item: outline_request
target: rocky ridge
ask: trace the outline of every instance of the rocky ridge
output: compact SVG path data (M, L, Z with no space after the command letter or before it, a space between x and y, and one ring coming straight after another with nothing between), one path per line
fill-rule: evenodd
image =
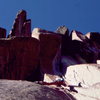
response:
M1 92L0 98L4 98L2 100L34 100L41 100L44 98L47 100L60 100L81 100L89 100L99 100L100 98L99 89L96 87L100 88L100 77L99 79L100 71L100 60L100 33L96 32L90 32L84 35L84 34L78 31L74 30L72 30L70 34L68 27L64 26L58 27L58 28L55 32L49 31L39 28L34 28L32 32L31 31L31 20L27 18L27 14L25 10L19 11L16 17L12 28L8 36L6 36L6 29L2 28L0 28L0 79L10 79L8 80L0 80L0 84L1 88L0 92ZM34 83L30 83L36 81L54 82L55 80L62 79L62 77L64 77L64 81L68 82L66 87L57 87L55 83L55 87L49 86L47 85L45 86ZM21 93L17 95L17 88L13 87L14 85L20 87L25 85L23 84L34 84L29 90L26 85L23 89L19 89L18 91L23 91L21 90L26 89L25 92ZM69 85L71 85L75 88L78 93L70 92ZM48 94L43 96L42 91L44 91L44 95L46 90ZM28 80L26 81L13 81L9 81L12 80ZM40 94L40 97L33 93L35 90L37 94ZM6 86L8 90L7 90L3 87ZM9 94L4 94L7 92ZM27 82L27 81L31 81L32 82ZM11 90L11 86L13 90ZM35 88L37 89L33 89L33 87ZM52 95L55 94L56 96ZM80 83L81 87L79 85ZM95 64L90 64L93 63ZM51 91L50 93L48 92ZM16 97L18 96L19 98Z

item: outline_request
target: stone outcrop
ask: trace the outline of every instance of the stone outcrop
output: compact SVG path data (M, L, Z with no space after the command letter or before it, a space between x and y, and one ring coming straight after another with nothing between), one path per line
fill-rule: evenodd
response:
M98 64L80 64L78 65L69 66L67 69L66 75L64 76L66 76L66 80L67 80L69 84L78 86L79 83L81 83L83 87L87 86L85 87L93 86L95 84L100 82L100 76L99 78L100 74L100 65Z
M87 37L80 32L75 30L74 29L71 33L71 40L77 40L83 42L85 42L87 39Z
M61 40L61 36L54 33L54 32L43 30L39 28L35 28L32 33L32 37L37 38L40 42L40 66L42 70L43 73L54 74L60 74L59 71L59 65L56 65L59 63L57 58L58 58L59 55L57 54L60 52Z
M77 65L69 66L66 73L65 78L66 76L66 80L70 85L74 86L74 89L79 93L71 93L76 99L77 100L99 100L100 98L100 76L99 78L100 74L100 65L98 64L79 64L81 65ZM79 85L80 83L80 87Z
M46 86L40 85L35 83L24 81L16 81L4 80L0 80L0 84L2 87L0 89L0 99L3 100L76 100L74 97L67 92L66 93L62 91L59 89L53 88Z
M30 37L31 35L31 20L29 19L27 20L26 16L27 18L26 13L26 11L22 10L23 11L20 11L17 15L15 20L11 31L10 32L8 37L16 36L17 37Z
M39 78L37 77L42 75L39 74L39 70L36 69L39 67L39 54L40 50L39 41L34 38L24 37L23 38L19 37L12 37L14 38L10 38L5 40L0 40L0 79L5 79L22 80L28 80L33 81L37 79L38 80Z
M17 15L12 28L7 38L6 37L6 31L4 28L0 28L0 79L21 80L28 80L26 81L17 81L0 80L0 99L5 100L43 100L78 100L99 100L100 98L100 78L97 76L100 76L100 33L96 32L90 32L85 35L78 31L74 30L70 33L70 32L66 26L57 27L59 28L54 32L38 28L34 28L31 35L31 20L26 18L28 17L27 16L26 11L22 10ZM39 82L32 83L27 81L39 81ZM96 63L94 64L88 64L90 63ZM44 83L40 85L39 86L40 83Z

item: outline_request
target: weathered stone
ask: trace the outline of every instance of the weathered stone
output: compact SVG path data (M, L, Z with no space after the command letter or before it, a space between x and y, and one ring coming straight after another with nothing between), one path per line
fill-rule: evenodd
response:
M62 78L57 75L48 74L44 74L44 80L42 81L47 82L53 82L59 79L60 79Z
M40 31L42 29L38 28L34 28L32 32L31 37L33 37L39 40L39 35L41 34Z
M26 20L28 21L24 22L23 28L22 32L23 31L22 33L24 34L21 36L26 37L31 37L31 20Z
M97 60L97 64L100 64L100 60Z
M78 86L78 85L80 82L82 86L85 87L85 86L88 87L93 85L99 82L100 82L100 78L97 76L100 76L100 65L98 64L81 64L83 65L79 64L81 65L76 65L70 66L67 68L67 72L65 76L66 76L66 79L69 84Z
M44 73L53 74L60 74L59 69L59 60L60 54L59 56L61 45L61 36L53 32L40 29L41 28L35 28L32 33L32 37L33 37L39 40L40 42L40 64L41 68Z
M75 30L74 29L71 33L71 35L70 35L72 40L77 40L82 42L86 41L87 37L80 32Z
M91 32L89 32L84 35L89 39L90 39L90 36Z
M57 69L57 67L59 71L59 65L57 65L58 62L56 56L58 56L57 53L58 51L59 53L61 41L61 37L55 34L41 34L39 35L40 41L40 50L41 48L40 55L40 64L42 69L44 73L47 73L52 74L50 73L55 74L56 74Z
M74 89L79 93L72 93L70 91L70 95L71 94L77 99L75 100L99 100L100 98L100 77L99 79L100 73L100 65L98 64L81 64L79 65L69 66L67 70L66 76L66 80L70 85L74 87Z
M100 33L98 32L90 32L85 35L92 41L96 42L96 44L100 44Z
M4 80L0 80L0 87L1 85L0 92L0 99L3 100L75 100L75 98L71 95L70 95L67 90L66 92L60 90L59 88L57 89L58 88L54 88L47 86L45 86L30 82L24 81L16 81Z
M10 32L8 37L16 36L17 37L24 37L22 36L26 37L24 36L29 37L30 36L31 30L31 20L27 20L26 17L26 11L23 10L18 13L16 18L14 22L12 30Z
M61 26L57 28L59 29L56 30L56 32L61 34L64 35L69 36L69 31L67 27L65 26Z
M39 73L39 68L38 70L39 64L39 51L40 53L39 41L33 38L23 37L24 38L20 38L16 37L18 38L13 38L9 39L9 38L6 40L0 40L0 77L1 79L5 79L22 80L28 80L32 81L40 79L38 77L38 76L42 77L41 76Z
M6 38L6 29L0 27L0 38Z

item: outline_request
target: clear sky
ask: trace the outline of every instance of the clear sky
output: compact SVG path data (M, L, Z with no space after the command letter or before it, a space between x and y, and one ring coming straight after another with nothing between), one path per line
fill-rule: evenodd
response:
M28 18L32 19L32 29L35 27L39 27L47 30L54 31L56 30L58 26L65 25L71 30L75 29L76 30L83 32L81 33L86 33L90 31L93 32L100 32L100 0L0 0L0 27L3 27L7 29L7 33L9 33L10 29L12 28L13 22L16 16L16 14L19 10L23 9L27 11L28 17Z

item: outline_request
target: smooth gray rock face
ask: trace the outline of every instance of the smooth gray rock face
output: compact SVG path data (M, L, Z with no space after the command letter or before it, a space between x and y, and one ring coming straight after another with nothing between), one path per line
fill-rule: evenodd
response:
M0 80L0 100L75 100L71 95L66 93L66 94L63 92L54 88L52 88L45 86L37 84L31 82L23 81L16 81L4 80Z

